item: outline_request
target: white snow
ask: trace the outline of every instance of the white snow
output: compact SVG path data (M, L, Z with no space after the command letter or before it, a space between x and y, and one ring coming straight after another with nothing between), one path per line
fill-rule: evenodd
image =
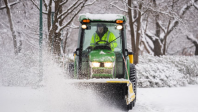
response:
M123 15L121 14L92 14L88 13L86 14L80 14L79 17L84 16L83 18L86 18L92 20L100 20L103 21L101 20L106 21L115 21L117 19L123 19Z
M79 112L107 112L111 111L116 112L121 112L119 109L104 101L96 95L94 91L90 90L81 90L74 86L66 84L63 77L59 75L48 74L48 77L45 86L35 89L28 87L6 87L0 86L0 104L1 106L0 111L3 112ZM192 86L173 88L137 88L137 97L136 106L128 112L187 112L185 111L194 112L198 111L197 103L198 104L198 85Z
M196 85L192 86L183 87L173 88L138 88L137 91L137 103L136 105L131 112L197 112L198 110L198 105L197 107L198 101L198 86Z

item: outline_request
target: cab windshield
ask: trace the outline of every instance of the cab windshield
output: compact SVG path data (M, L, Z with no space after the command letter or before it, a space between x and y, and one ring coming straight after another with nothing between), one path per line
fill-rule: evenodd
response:
M95 37L97 29L98 29L97 25L100 24L101 24L105 25L108 30L109 31L105 34L114 38L109 38L112 39L106 42L108 42L107 45L109 45L108 43L112 44L113 43L117 45L113 48L113 51L121 51L122 45L121 36L120 38L121 34L121 30L116 29L116 26L119 24L113 23L101 23L103 22L99 23L98 22L96 23L91 23L87 24L87 26L88 28L84 30L83 48L83 51L87 49L93 42L93 37ZM111 32L110 33L110 34L107 33ZM94 42L96 42L95 39Z

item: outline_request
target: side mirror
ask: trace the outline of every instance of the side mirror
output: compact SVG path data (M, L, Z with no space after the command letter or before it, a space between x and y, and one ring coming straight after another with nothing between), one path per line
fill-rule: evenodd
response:
M129 52L128 53L128 49L125 49L124 55L125 57L128 56Z
M77 56L79 56L80 52L80 47L79 49L78 47L74 53L76 53Z

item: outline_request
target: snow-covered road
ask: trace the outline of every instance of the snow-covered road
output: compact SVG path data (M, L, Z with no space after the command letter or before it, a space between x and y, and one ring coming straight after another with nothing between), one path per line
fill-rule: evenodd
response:
M138 89L137 104L132 112L198 112L198 86L196 85L197 86L192 86L173 88L140 88Z
M78 112L76 111L83 112L100 112L113 111L119 112L119 109L111 106L100 99L94 95L94 92L88 90L88 91L74 89L70 86L63 89L63 86L55 87L43 87L38 89L34 89L27 87L4 87L0 86L0 112ZM134 109L129 112L189 112L198 112L198 86L196 85L194 86L181 87L169 88L138 88L137 104Z

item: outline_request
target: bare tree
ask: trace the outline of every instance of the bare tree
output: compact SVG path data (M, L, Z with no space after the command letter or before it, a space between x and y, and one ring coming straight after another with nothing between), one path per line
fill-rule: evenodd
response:
M145 35L153 42L154 48L155 49L149 48L153 50L155 56L165 55L166 51L167 41L167 39L170 33L178 26L181 21L181 20L186 13L192 6L196 7L195 1L196 3L198 0L192 0L183 5L179 12L179 14L172 12L173 10L174 5L178 0L177 1L173 0L172 3L172 10L168 12L170 13L165 13L161 11L158 11L152 8L150 8L152 12L153 11L156 12L162 15L167 15L169 19L167 23L167 25L165 28L161 21L159 21L159 17L157 15L156 18L156 34L149 33L151 32L149 31L145 32ZM157 1L153 0L153 4L154 2L155 6L157 6L156 2ZM162 33L160 33L160 31L161 29ZM158 29L160 28L160 30Z
M17 38L16 33L13 22L11 11L10 7L11 5L15 5L15 4L19 3L19 0L16 1L10 4L8 0L4 0L5 6L1 6L0 9L2 9L6 8L6 10L8 18L10 29L12 33L13 43L15 56L16 55L19 53L17 46Z
M53 45L54 50L53 50L56 55L60 56L61 54L61 46L60 48L61 40L61 32L64 28L68 27L73 20L76 16L86 5L90 5L94 3L85 4L87 3L87 0L78 0L74 1L64 0L59 0L53 1L55 0L50 0L47 2L46 0L42 0L44 1L44 5L46 10L42 13L47 15L47 19L48 35L49 47L51 48ZM53 19L54 19L53 24L51 24L51 19L52 5L54 1L55 7L55 11ZM37 4L34 0L31 0L38 9L39 9L38 5ZM66 9L64 8L67 7Z

